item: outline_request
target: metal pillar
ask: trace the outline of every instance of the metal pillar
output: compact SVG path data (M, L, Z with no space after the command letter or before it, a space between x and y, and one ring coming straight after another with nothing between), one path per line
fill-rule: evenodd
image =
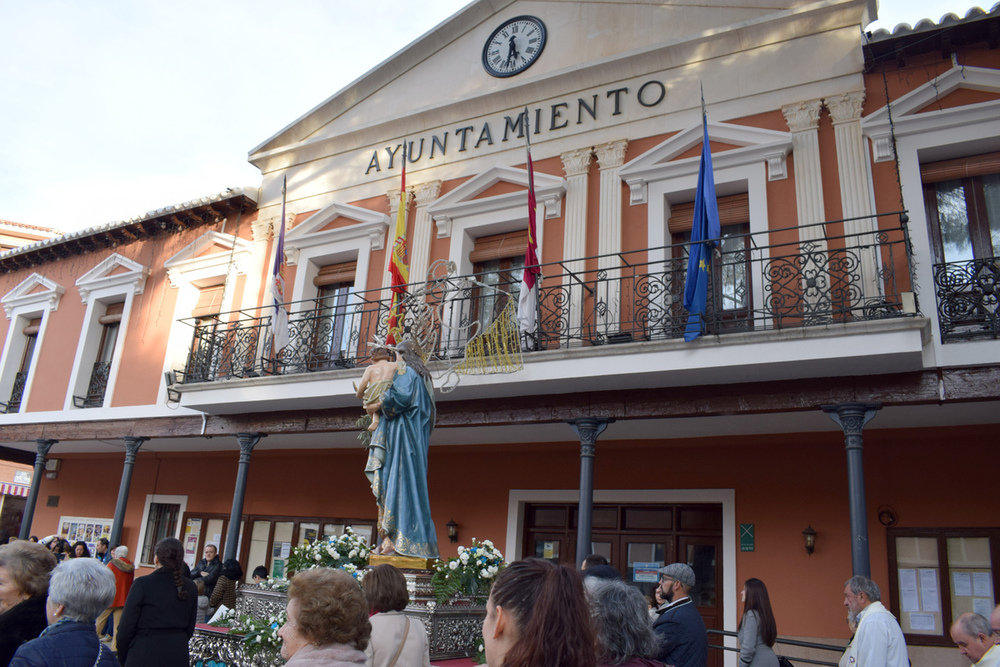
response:
M581 565L585 557L590 554L592 538L593 484L593 466L597 439L614 419L608 418L585 417L566 421L573 429L581 441L580 459L580 497L578 511L578 535L576 557L577 568Z
M125 442L126 452L122 475L109 542L112 548L121 544L121 540L128 497L134 464L137 453L143 442L150 438L142 437L127 436L122 438Z
M48 452L58 440L40 438L35 440L37 448L32 481L22 517L19 539L25 540L30 537L31 526L41 480L44 475Z
M240 448L240 454L238 471L231 513L223 555L223 561L237 558L237 550L250 457L254 447L267 434L257 433L238 433L237 437Z
M822 410L843 428L847 458L850 517L850 524L852 539L852 574L870 577L871 573L865 498L863 458L863 428L883 406L879 403L845 403L845 404L821 406Z

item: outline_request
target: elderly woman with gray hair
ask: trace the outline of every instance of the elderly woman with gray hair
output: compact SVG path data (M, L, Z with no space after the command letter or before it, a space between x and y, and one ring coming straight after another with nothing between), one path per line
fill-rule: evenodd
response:
M648 614L646 600L640 591L620 580L589 578L584 581L589 596L598 636L598 667L658 667L662 664L653 660L657 652L659 642L652 628L652 622Z
M24 644L15 652L10 667L120 667L112 651L98 640L94 620L111 602L115 593L115 580L113 574L96 559L79 558L62 562L52 573L49 583L46 611L49 625L38 638Z

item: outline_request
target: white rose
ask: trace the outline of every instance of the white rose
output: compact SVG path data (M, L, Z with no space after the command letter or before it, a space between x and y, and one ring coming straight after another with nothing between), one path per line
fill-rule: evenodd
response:
M338 552L334 551L332 554L332 556L334 560L338 560L340 559L340 555Z
M318 560L319 562L322 558L321 554L317 553L314 556L314 560L318 562Z
M480 572L480 576L483 578L488 578L489 574L488 570L484 568Z
M459 564L457 560L451 560L449 564L449 568L452 570L457 570L459 565Z

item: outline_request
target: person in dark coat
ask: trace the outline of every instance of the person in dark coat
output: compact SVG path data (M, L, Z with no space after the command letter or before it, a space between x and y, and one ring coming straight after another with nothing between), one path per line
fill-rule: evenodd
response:
M118 629L117 647L119 660L126 667L186 667L189 663L188 641L193 636L197 618L197 590L194 582L182 576L183 548L179 540L169 536L157 543L154 552L154 562L158 567L153 573L135 579L126 601Z
M661 595L666 603L657 610L653 628L660 640L660 647L656 659L666 664L678 667L705 667L707 659L707 631L702 618L689 594L696 582L694 572L691 567L683 563L674 563L659 569Z
M60 564L52 574L48 591L47 613L49 625L39 637L18 647L9 667L120 667L112 651L98 640L94 618L111 603L115 593L114 575L96 559L76 558Z
M194 580L201 579L204 583L206 590L206 594L210 599L222 570L222 562L218 555L218 551L216 546L212 544L208 544L204 550L204 557L196 565L194 569L189 572L188 576Z
M230 609L235 609L238 589L243 575L242 567L236 559L227 559L223 565L221 573L214 590L210 597L209 608L214 611L218 609L220 605L224 605Z
M45 606L50 574L57 564L56 557L43 545L27 541L17 541L0 546L0 667L7 667L17 649L24 643L37 637L47 626Z

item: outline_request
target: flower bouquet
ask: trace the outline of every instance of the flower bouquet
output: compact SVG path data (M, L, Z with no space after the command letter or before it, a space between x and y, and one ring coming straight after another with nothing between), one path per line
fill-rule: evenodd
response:
M326 567L344 570L360 581L363 576L371 549L366 538L353 532L350 528L346 528L343 535L313 542L307 542L301 546L293 549L286 568L291 572L300 572L319 567Z
M257 618L247 615L238 615L231 610L210 625L221 627L228 627L230 635L241 635L248 655L252 657L263 651L279 653L281 648L282 641L278 634L278 630L287 621L287 616L284 610L266 619Z
M472 598L478 603L486 603L492 584L500 570L504 567L503 556L489 539L481 543L473 538L471 548L458 547L458 556L436 563L432 581L438 605L442 604L457 594L466 595Z

